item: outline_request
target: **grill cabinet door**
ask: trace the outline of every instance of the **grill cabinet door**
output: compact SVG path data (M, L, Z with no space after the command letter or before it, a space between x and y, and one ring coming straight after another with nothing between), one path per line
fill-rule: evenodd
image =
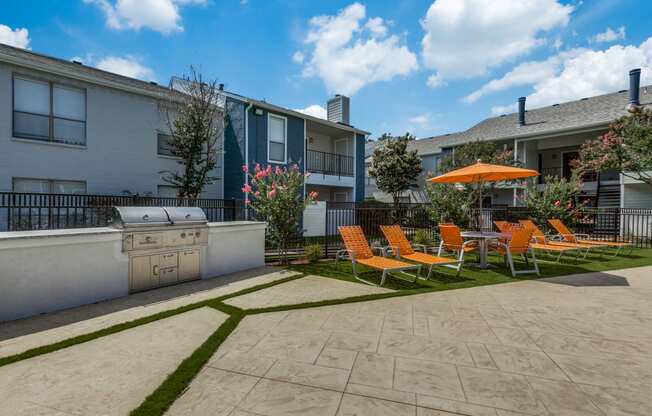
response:
M157 256L135 256L130 259L131 266L130 275L131 273L130 286L131 291L140 291L155 287L158 283L158 276L154 274L154 267L158 268L155 258L153 262L151 257L159 257Z
M184 250L179 253L179 280L182 281L191 280L200 278L200 253L199 249L192 249L190 250Z
M166 268L161 268L160 275L160 285L165 285L175 283L178 281L178 267L168 267Z

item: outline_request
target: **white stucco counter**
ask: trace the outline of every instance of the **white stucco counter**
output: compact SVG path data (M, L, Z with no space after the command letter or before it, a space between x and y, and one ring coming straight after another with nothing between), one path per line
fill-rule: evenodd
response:
M111 228L85 228L76 229L9 232L0 232L0 322L129 295L129 256L122 252L122 231ZM205 279L264 265L265 223L259 222L239 221L241 222L208 223L209 237L208 246L202 247L201 266L201 277Z

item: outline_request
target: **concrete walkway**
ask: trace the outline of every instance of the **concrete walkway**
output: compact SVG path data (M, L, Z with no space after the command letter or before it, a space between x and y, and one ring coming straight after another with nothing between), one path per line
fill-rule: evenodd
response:
M95 331L121 323L148 316L167 310L221 296L247 288L295 275L297 273L265 267L258 269L226 275L213 279L192 282L131 295L126 297L19 320L0 323L0 357L10 356L37 347Z
M652 349L652 267L642 268L442 292L386 300L252 316L245 319L169 411L171 415L363 415L398 415L427 416L460 414L478 416L557 415L652 415ZM278 291L266 290L272 298Z
M158 321L45 355L22 361L0 368L0 379L2 380L0 414L16 416L51 415L126 415L137 406L160 385L167 375L176 369L181 361L191 354L228 316L211 308L202 308L187 313Z
M307 276L302 278L238 297L230 299L224 303L245 309L263 308L284 305L293 305L303 303L314 302L331 299L340 299L357 296L393 292L389 289L317 276Z

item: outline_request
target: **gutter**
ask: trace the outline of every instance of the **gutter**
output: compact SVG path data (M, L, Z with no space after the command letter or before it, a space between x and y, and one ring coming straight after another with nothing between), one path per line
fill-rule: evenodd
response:
M249 135L248 118L249 112L253 106L253 103L249 102L248 106L245 109L245 164L249 169L249 158L248 151ZM245 192L245 220L248 220L248 210L249 194ZM245 184L249 185L249 175L245 172Z

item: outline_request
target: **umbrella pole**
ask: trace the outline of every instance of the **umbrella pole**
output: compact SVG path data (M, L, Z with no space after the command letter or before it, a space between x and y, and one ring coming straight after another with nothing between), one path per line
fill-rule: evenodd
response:
M479 187L478 192L479 190L479 204L478 219L477 217L479 231L482 232L482 208L483 204L482 199L482 181L480 181L478 185Z

